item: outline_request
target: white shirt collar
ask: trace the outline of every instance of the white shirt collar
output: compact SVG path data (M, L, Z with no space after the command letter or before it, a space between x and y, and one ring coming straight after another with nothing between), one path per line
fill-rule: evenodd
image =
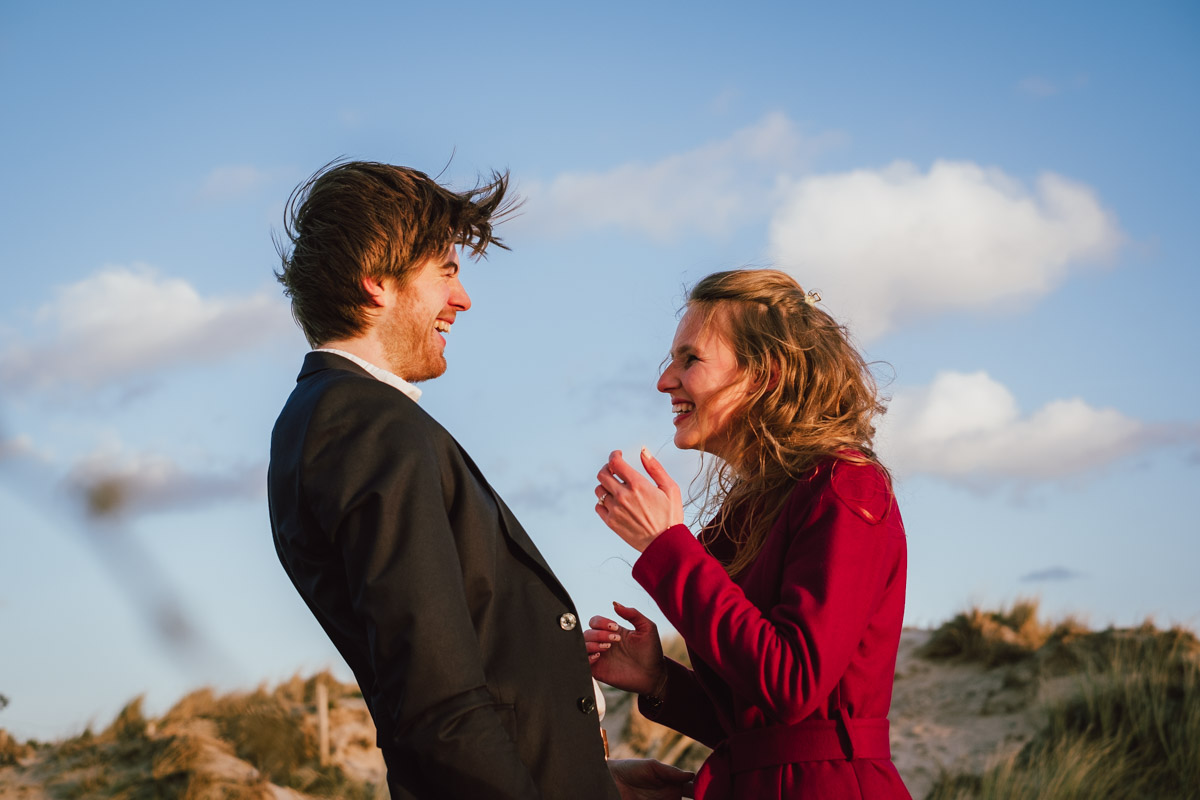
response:
M420 389L391 372L377 366L351 353L342 350L331 348L318 348L312 352L323 352L336 354L349 360L361 367L375 378L397 389L415 402L419 400L422 393Z

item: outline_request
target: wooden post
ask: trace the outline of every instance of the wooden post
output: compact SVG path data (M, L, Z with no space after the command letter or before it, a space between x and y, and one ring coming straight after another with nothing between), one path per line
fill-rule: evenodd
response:
M323 677L318 677L316 685L316 698L318 718L319 752L319 764L323 767L327 766L330 760L329 723L329 710L328 691Z

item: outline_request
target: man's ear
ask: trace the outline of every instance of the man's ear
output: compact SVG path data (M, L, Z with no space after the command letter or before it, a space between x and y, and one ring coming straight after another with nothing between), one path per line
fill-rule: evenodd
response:
M372 300L375 306L380 307L385 305L386 288L382 279L367 276L362 279L362 285L364 290Z

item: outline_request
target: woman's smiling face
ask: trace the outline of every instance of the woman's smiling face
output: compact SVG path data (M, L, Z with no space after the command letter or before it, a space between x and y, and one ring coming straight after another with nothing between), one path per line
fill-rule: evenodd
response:
M674 444L681 449L697 449L729 460L725 450L731 441L730 433L737 413L751 387L745 370L738 365L734 351L726 341L726 315L719 310L707 315L705 310L690 306L679 323L672 345L669 361L657 384L657 390L670 396L675 419Z

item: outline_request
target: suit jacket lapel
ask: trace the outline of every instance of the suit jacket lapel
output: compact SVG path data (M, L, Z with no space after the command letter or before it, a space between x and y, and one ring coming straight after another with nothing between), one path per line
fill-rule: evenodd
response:
M499 495L484 478L481 471L458 441L453 440L462 457L480 483L490 493L497 505L502 528L507 537L519 547L541 570L548 585L574 610L570 597L538 550L536 546Z

